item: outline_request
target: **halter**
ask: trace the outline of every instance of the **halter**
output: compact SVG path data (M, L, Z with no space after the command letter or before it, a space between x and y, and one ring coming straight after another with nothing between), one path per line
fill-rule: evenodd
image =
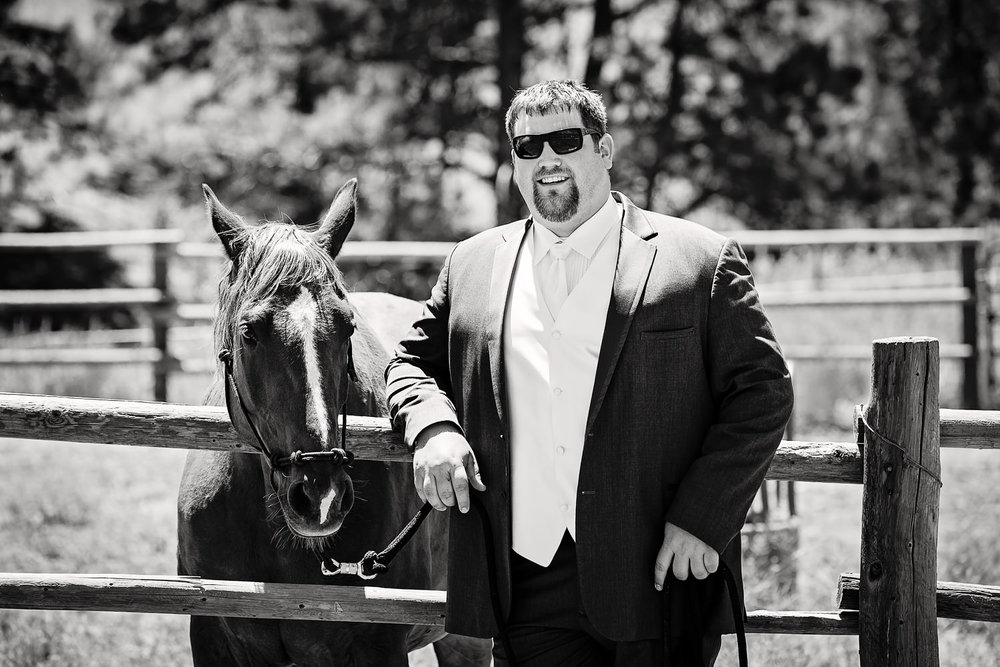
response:
M337 465L350 465L354 459L354 454L346 449L347 403L351 383L359 380L354 365L351 338L347 339L347 364L345 370L345 387L344 398L341 410L341 447L328 450L309 452L297 450L286 456L275 453L268 447L240 396L239 390L232 373L233 354L229 349L221 349L217 357L224 363L225 373L225 401L231 422L236 422L233 418L233 396L244 419L249 425L257 441L256 448L267 462L272 474L294 465L299 466L313 462L330 461Z

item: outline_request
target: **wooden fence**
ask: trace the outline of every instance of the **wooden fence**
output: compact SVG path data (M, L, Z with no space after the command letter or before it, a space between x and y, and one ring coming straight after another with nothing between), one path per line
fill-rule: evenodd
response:
M940 447L1000 449L1000 411L939 409L939 343L933 338L899 338L874 341L870 402L857 410L858 442L782 442L768 473L768 479L863 484L861 574L841 574L837 609L822 611L749 611L747 631L759 633L860 635L861 665L912 667L938 664L937 617L1000 622L1000 587L936 581L936 553L940 482ZM434 591L208 580L195 577L0 573L0 608L92 610L443 625L446 593ZM0 393L0 437L148 446L253 451L236 437L223 408ZM360 459L409 462L410 455L384 418L349 417L349 445Z
M169 341L179 327L208 322L214 317L214 304L184 302L171 288L170 270L176 261L222 259L221 245L214 243L188 243L176 228L128 231L33 234L0 233L0 254L18 252L99 250L131 246L148 247L152 252L152 286L114 289L0 291L0 311L78 309L121 306L143 309L150 315L152 335L134 339L139 345L125 350L106 342L103 346L65 349L0 349L0 364L88 363L151 363L154 375L154 398L166 402L171 373L213 370L214 366L183 359L171 353ZM983 407L992 389L992 308L986 268L994 252L988 228L960 229L856 229L732 232L748 253L809 247L820 249L863 246L921 247L959 247L961 286L946 287L916 287L807 290L761 289L767 308L818 306L856 306L952 304L961 311L962 340L942 345L939 353L945 358L960 360L963 366L962 394L964 407ZM340 256L339 262L378 262L408 260L440 263L454 244L445 242L403 243L377 242L347 242ZM867 359L870 353L866 345L786 345L786 356L792 359Z

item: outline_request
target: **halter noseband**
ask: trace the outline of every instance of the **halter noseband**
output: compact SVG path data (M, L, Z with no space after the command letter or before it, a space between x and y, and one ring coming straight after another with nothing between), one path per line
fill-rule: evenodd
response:
M280 471L291 466L299 466L314 462L329 461L337 465L350 465L354 459L354 454L346 448L347 402L351 382L356 382L358 378L354 364L351 338L347 339L347 362L345 370L345 390L341 413L341 447L328 450L309 452L297 450L286 456L275 453L268 447L240 396L239 390L232 373L233 354L229 349L222 349L218 354L219 360L223 362L225 370L225 401L231 422L235 423L231 395L234 397L244 419L249 425L257 441L257 448L272 471Z

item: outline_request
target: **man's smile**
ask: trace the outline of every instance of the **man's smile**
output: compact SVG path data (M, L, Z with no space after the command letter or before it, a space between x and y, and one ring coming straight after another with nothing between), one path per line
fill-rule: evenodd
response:
M570 179L565 175L549 175L539 178L538 182L544 185L552 185L562 183Z

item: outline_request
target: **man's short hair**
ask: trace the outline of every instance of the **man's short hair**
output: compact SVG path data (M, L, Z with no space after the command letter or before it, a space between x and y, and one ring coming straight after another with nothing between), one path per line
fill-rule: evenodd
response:
M537 116L557 112L578 110L586 129L599 132L603 136L607 130L607 111L599 94L589 89L580 82L573 80L552 80L539 83L518 92L513 99L507 111L505 122L508 139L512 142L515 122L522 115Z

